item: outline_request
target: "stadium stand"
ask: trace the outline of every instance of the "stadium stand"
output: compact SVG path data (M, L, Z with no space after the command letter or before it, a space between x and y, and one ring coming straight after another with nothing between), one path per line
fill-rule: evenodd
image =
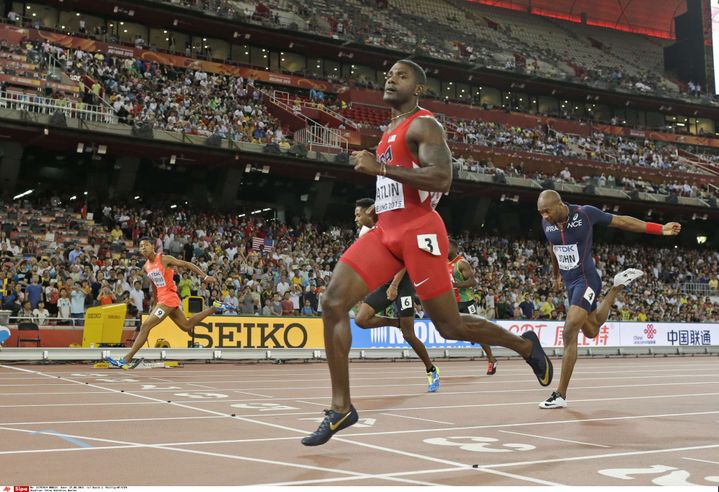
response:
M158 249L195 263L224 281L209 291L194 274L176 275L182 298L192 295L201 296L207 306L214 298L236 307L239 314L266 314L264 307L283 309L284 314L300 315L307 300L315 315L338 256L357 232L342 226L323 226L299 220L281 222L190 210L161 212L137 207L106 205L97 223L62 207L31 207L29 203L23 206L5 206L0 212L5 227L0 238L1 277L5 283L2 306L21 318L28 317L22 306L30 299L28 286L33 283L41 285L42 295L33 299L29 312L34 311L41 300L50 314L42 321L49 322L63 314L61 298L82 297L82 309L109 301L128 303L131 315L148 311L150 281L140 271L134 245L140 236L156 237ZM673 250L603 243L595 248L597 267L605 278L630 266L647 270L648 281L632 287L615 305L624 320L682 321L693 322L719 319L719 252L689 249ZM545 242L532 240L511 240L495 236L481 237L466 234L461 237L461 249L480 274L476 297L486 316L503 319L519 316L519 305L527 295L534 304L537 319L562 319L566 312L566 296L553 291L547 281L550 271ZM272 240L272 247L261 251L252 241L256 237ZM141 283L144 294L136 305L133 290L136 281ZM290 300L293 307L281 306L282 300Z

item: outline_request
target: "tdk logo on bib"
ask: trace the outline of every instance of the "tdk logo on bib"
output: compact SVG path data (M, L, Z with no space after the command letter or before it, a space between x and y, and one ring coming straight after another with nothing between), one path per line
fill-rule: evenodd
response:
M557 260L559 268L562 270L571 270L577 267L579 263L579 253L577 244L572 244L570 245L553 245L553 251Z

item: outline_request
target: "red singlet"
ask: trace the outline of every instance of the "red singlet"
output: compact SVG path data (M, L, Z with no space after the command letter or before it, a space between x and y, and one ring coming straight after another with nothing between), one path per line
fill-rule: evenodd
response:
M155 286L157 293L157 305L164 305L168 307L180 307L180 302L174 278L174 269L164 267L161 261L162 254L156 254L155 260L151 262L147 260L144 266L146 273Z
M444 223L435 208L442 194L437 192L427 192L382 176L377 176L375 210L378 215L377 227L357 240L339 259L354 269L364 279L369 291L373 291L388 280L404 266L421 300L431 299L453 288L447 273L447 263L448 239ZM421 117L432 117L432 113L425 109L420 109L393 129L385 131L376 152L377 160L387 166L398 166L408 168L419 168L418 159L410 150L406 141L407 132L414 119Z

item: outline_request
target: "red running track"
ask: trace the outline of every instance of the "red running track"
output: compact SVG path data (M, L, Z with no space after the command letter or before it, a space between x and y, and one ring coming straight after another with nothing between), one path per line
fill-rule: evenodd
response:
M300 438L315 429L329 400L329 379L326 364L189 364L182 368L125 371L93 369L90 365L0 365L0 482L27 485L511 485L717 485L719 481L719 379L717 357L689 357L618 359L580 359L570 387L568 409L543 411L536 407L553 389L540 387L523 361L501 361L496 376L485 376L485 362L441 361L442 383L439 393L427 394L423 368L419 362L363 362L351 364L353 400L360 414L360 423L336 435L328 444L311 449L300 445Z

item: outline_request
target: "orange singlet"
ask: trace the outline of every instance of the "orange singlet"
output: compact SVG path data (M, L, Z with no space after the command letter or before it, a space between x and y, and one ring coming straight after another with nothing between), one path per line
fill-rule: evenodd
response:
M147 260L144 266L146 273L155 286L157 291L157 305L163 305L176 308L180 306L180 300L177 292L177 288L174 279L174 269L164 267L161 261L162 254L157 254L154 261Z

